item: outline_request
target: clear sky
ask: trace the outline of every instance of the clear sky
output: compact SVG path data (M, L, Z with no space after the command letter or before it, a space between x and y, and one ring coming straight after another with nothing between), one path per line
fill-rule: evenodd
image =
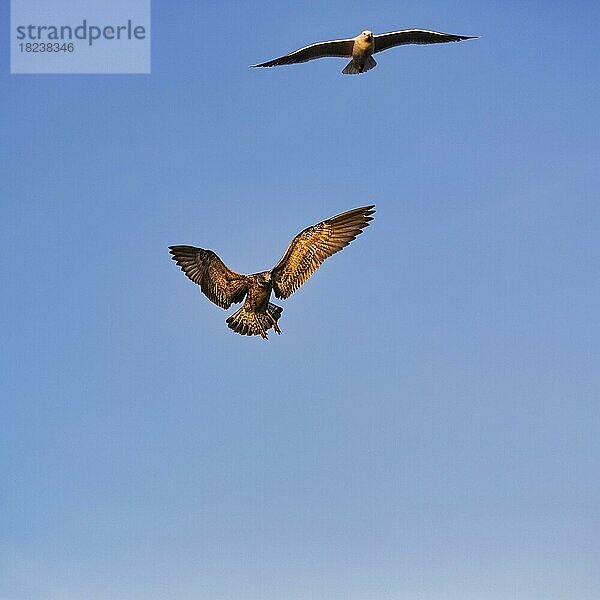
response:
M196 2L153 2L151 75L10 75L7 52L0 59L1 332L0 507L0 600L483 600L600 599L600 367L599 287L600 85L597 2L432 1L406 2ZM377 205L376 221L352 245L331 259L284 306L281 337L243 338L225 328L228 313L211 304L169 259L168 244L191 244L213 249L236 271L253 272L274 266L293 234L324 218L370 202ZM396 48L378 56L378 67L364 76L342 77L343 59L266 70L247 68L313 41L410 27L429 28L483 38L456 44ZM2 2L0 25L6 43L9 12Z

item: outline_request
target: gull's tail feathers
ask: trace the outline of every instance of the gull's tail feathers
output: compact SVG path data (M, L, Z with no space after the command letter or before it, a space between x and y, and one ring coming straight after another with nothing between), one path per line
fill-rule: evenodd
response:
M369 56L366 60L364 64L359 63L353 59L348 64L342 71L343 74L359 74L370 70L374 68L377 64L373 57Z
M264 339L268 339L268 331L273 327L278 334L281 334L277 322L283 312L283 308L269 302L267 309L264 313L255 312L247 309L245 305L243 306L226 320L228 327L237 333L250 336L255 335L259 335Z

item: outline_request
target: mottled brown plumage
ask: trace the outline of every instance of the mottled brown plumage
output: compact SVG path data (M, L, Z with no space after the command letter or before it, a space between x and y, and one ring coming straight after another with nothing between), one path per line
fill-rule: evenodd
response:
M347 74L356 74L365 72L375 67L377 63L372 57L373 53L381 52L395 46L410 44L432 44L459 41L473 38L476 36L465 36L418 29L408 29L375 35L367 29L354 38L314 43L273 60L250 66L255 67L269 67L301 63L320 58L329 57L339 57L352 58L341 73Z
M172 257L190 279L199 286L204 294L214 303L222 308L227 309L233 304L245 301L242 307L227 319L228 327L243 335L259 335L266 339L268 330L272 328L279 334L278 320L283 309L269 301L272 290L281 299L287 298L295 291L315 272L325 259L341 250L359 235L373 218L374 206L370 205L346 212L307 228L293 239L281 259L273 269L250 275L239 274L229 269L213 251L190 246L169 246Z

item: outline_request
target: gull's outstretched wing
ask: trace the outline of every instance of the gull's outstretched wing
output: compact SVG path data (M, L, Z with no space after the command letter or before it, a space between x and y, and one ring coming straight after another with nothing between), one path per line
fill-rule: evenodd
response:
M287 298L295 291L315 272L325 259L340 251L359 235L372 219L374 204L346 212L309 227L297 235L292 241L281 259L272 271L273 290L278 298Z
M213 251L190 246L181 245L168 247L173 258L187 277L199 286L204 294L214 303L220 307L226 309L233 303L238 303L242 301L249 288L248 276L236 273L228 268Z
M374 53L381 52L395 46L410 44L430 44L452 42L475 38L479 36L467 36L457 35L433 31L416 29L410 29L374 35Z
M346 39L342 40L335 40L315 43L275 59L260 64L250 65L253 67L268 67L306 62L310 60L326 57L351 57L354 43L354 39Z

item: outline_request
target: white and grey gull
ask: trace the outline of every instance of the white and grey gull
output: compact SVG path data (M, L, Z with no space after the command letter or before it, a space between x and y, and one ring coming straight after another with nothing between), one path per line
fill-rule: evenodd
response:
M367 29L354 38L327 41L314 43L272 60L250 66L255 67L269 67L301 63L320 58L331 57L352 58L341 73L348 74L355 74L362 73L374 68L377 64L372 55L396 46L411 44L432 44L458 41L477 38L479 36L466 36L419 29L409 29L380 34L374 34Z

